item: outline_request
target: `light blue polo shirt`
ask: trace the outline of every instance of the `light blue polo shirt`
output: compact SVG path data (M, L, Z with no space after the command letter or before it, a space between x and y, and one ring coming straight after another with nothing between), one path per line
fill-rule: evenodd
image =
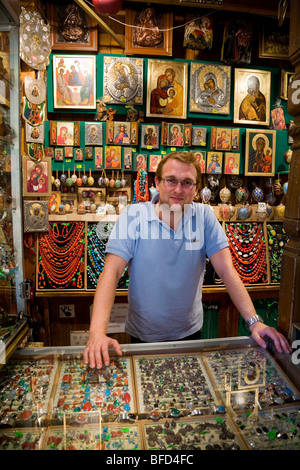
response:
M212 209L207 205L194 202L186 207L181 223L175 232L165 223L160 220L156 214L154 205L158 198L158 193L151 202L130 205L120 215L107 244L106 252L120 256L128 263L129 277L128 303L129 307L125 328L127 333L145 342L154 342L180 339L190 335L202 328L203 320L202 293L202 286L206 259L218 251L228 246L227 238Z

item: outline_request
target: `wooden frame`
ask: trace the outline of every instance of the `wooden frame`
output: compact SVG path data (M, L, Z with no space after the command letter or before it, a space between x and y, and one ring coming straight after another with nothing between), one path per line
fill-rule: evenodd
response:
M51 159L46 157L41 161L34 161L28 156L23 156L23 165L22 169L23 177L23 196L51 196L51 178L52 174L51 167Z
M170 61L164 60L148 59L147 86L146 116L164 118L162 117L181 119L186 119L187 113L187 98L188 76L188 63L184 62Z
M149 172L153 172L155 173L160 160L162 159L162 155L160 154L150 154L149 157Z
M136 152L134 155L134 166L133 170L136 171L143 170L147 171L148 167L148 155L146 154Z
M160 9L156 9L152 7L148 7L138 11L136 10L126 9L125 16L125 54L136 54L162 56L168 56L172 55L172 46L173 38L172 34L173 20L173 13L160 13ZM154 16L147 21L145 17L149 13L154 12ZM150 28L143 30L142 23L138 23L141 19L144 23L144 28Z
M164 145L174 147L183 147L184 145L185 128L185 124L179 123L170 123L162 122L162 132L161 141L162 145Z
M234 117L233 122L237 124L251 124L268 126L270 121L270 104L271 82L271 72L262 70L236 68L235 71L234 107ZM256 94L255 107L252 105L254 92Z
M33 142L40 143L44 143L44 122L37 126L31 126L26 120L25 124L26 142L31 143L35 143Z
M276 139L276 130L258 130L246 129L246 143L245 166L245 175L254 176L258 175L263 176L274 176L275 170L275 161Z
M95 170L103 170L104 166L103 161L103 147L95 147L94 152L95 150L94 161L94 166Z
M284 24L279 27L278 22L270 20L268 21L264 21L260 30L259 53L259 57L261 58L282 59L289 60L289 23L284 21Z
M96 56L88 55L66 55L58 54L53 56L53 97L55 109L96 109Z
M295 73L296 72L287 71L282 69L281 72L281 85L280 98L286 100L288 100L288 87L293 80Z
M74 2L62 3L60 5L48 4L48 16L51 27L50 35L52 50L75 51L98 51L98 28L97 23L93 20L79 7ZM71 24L71 22L75 15L76 28L74 28L74 23L69 26L74 29L72 34L67 28L69 19ZM67 16L64 22L64 15ZM75 11L70 11L72 9Z
M48 231L49 226L48 221L49 220L48 213L48 201L39 201L35 200L33 201L24 201L24 232L44 232Z
M123 161L123 166L124 170L132 171L132 148L124 148Z
M231 78L231 67L225 65L211 64L196 62L192 62L189 85L190 92L189 111L192 112L214 114L229 114L230 110Z

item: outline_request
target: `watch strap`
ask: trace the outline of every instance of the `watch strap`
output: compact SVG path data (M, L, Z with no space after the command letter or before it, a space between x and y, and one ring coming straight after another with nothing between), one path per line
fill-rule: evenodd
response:
M253 316L249 318L249 319L245 321L248 328L254 324L258 322L260 322L264 323L263 319L258 315L253 315Z

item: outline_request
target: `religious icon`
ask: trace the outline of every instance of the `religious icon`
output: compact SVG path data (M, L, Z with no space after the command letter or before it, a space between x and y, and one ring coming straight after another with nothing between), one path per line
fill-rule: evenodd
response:
M113 141L115 145L125 145L130 144L130 123L128 122L114 122L114 137Z
M217 128L216 141L216 147L215 145L216 150L230 150L231 148L231 129L221 128Z
M213 19L207 16L203 16L199 19L193 18L186 24L184 32L184 47L195 50L211 49L213 44Z
M121 146L106 146L105 149L105 169L121 169Z
M125 149L124 150L124 159L123 157L124 162L123 164L124 170L132 170L132 148L127 148Z
M147 171L147 156L146 154L142 154L136 153L134 157L134 171L137 171L142 170Z
M64 55L53 55L53 86L54 108L63 109L96 109L96 56Z
M201 151L195 150L194 153L200 166L201 172L201 173L205 173L206 163L206 153L205 151Z
M224 167L224 174L239 174L240 154L231 152L226 152L225 154Z
M106 56L104 58L103 85L103 103L124 104L129 102L133 104L143 104L143 59L139 58L133 58Z
M149 172L156 172L157 168L157 167L159 163L162 158L162 155L158 155L154 154L153 155L149 155Z
M158 149L159 149L159 131L160 129L158 125L146 124L142 124L141 129L141 148Z
M29 156L23 156L23 195L26 196L32 195L41 196L49 196L51 192L51 159L45 157L42 161L37 162L32 160Z
M222 66L215 64L207 64L196 62L191 63L190 90L190 95L189 110L192 112L215 114L229 114L230 108L230 99L231 83L230 85L231 69L229 66Z
M41 145L44 141L44 123L41 124L37 126L31 126L27 121L25 126L26 136L26 142L32 142L41 143Z
M270 119L270 96L271 72L262 70L239 69L235 69L234 111L234 123L243 124L269 125Z
M73 146L74 144L74 123L72 122L67 122L57 121L56 124L56 144L59 145ZM52 132L54 128L55 127L52 127ZM51 142L52 143L53 141L53 137Z
M102 170L103 168L103 148L101 147L95 147L95 170Z
M89 122L85 122L85 144L88 145L103 145L102 128L102 123L94 122L93 123Z
M163 117L186 119L187 89L187 78L188 64L184 62L166 61L160 60L148 59L148 66L147 101L146 116Z
M206 146L207 129L202 127L192 125L192 145L195 146Z
M238 18L231 19L226 22L224 29L223 43L222 47L221 60L226 64L251 64L252 44L252 23L239 15Z
M246 129L246 144L245 167L245 175L274 176L275 166L276 133L276 130L262 130L264 131Z
M222 172L222 156L223 156L222 152L208 152L207 155L207 173L210 174L221 174Z

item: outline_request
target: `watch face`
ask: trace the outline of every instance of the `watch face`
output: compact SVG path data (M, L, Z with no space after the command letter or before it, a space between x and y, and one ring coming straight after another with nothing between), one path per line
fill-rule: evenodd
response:
M32 68L38 70L44 70L49 63L49 54L51 53L50 32L50 25L46 25L37 11L27 12L22 6L21 10L20 21L20 56L23 61Z

